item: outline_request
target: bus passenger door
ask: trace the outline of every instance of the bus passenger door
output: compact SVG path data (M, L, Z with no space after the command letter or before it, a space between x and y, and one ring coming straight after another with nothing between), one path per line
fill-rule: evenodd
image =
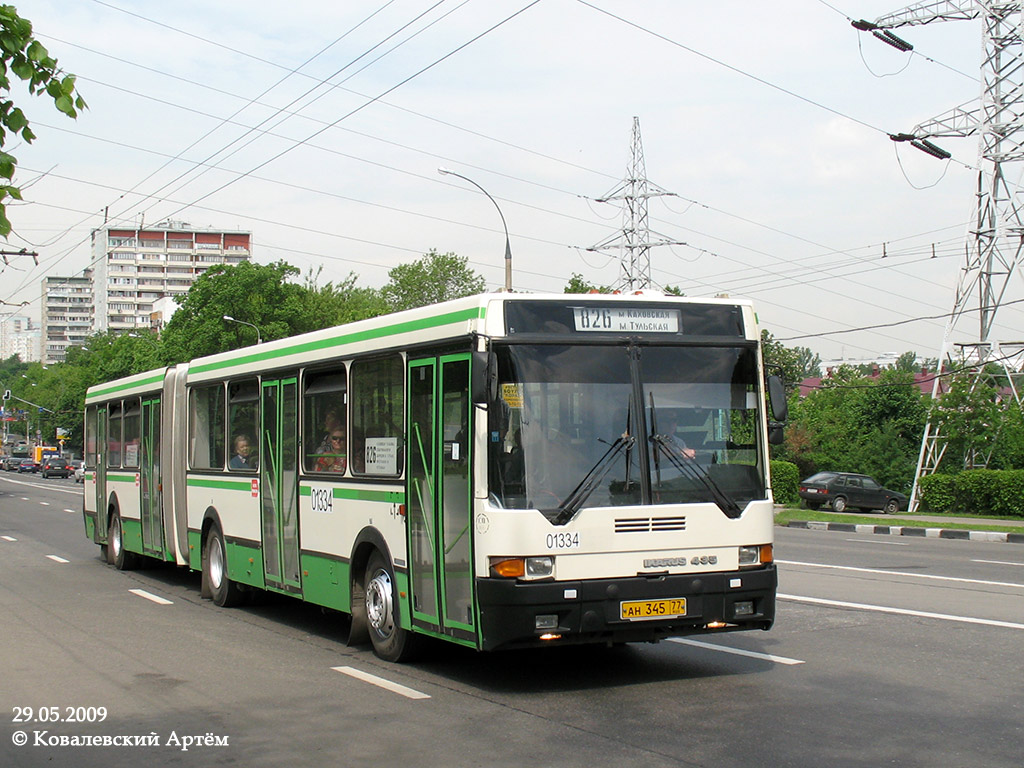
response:
M267 586L291 593L301 593L299 574L297 447L298 414L297 405L297 379L263 380L261 401L262 419L262 433L259 450L261 513L263 540L264 573Z
M160 398L142 401L142 434L140 464L142 537L143 550L145 554L163 558L164 542L162 516L162 481L160 469Z
M409 361L409 431L407 449L407 505L413 624L475 645L477 636L474 606L471 534L471 408L469 396L469 355L461 354Z
M96 512L96 542L105 542L107 538L107 531L108 521L107 516L106 479L106 463L109 447L107 443L107 407L101 407L96 410L96 463L94 476L95 486Z

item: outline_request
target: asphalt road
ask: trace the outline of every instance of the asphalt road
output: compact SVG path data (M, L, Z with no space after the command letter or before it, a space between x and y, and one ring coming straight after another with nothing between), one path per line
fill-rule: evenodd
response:
M82 531L80 485L0 472L0 698L7 726L0 733L0 766L240 765L245 766L645 766L1020 766L1024 732L1024 545L913 539L778 528L776 550L781 569L779 617L774 630L614 649L560 649L487 655L441 646L415 665L386 665L367 649L344 646L341 618L283 598L252 608L219 609L199 597L199 576L164 567L121 573L106 565Z

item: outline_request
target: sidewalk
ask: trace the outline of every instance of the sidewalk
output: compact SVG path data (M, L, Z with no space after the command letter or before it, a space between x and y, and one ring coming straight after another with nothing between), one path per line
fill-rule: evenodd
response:
M828 510L818 510L835 518L835 522L811 521L790 521L787 527L859 533L1000 542L1024 544L1024 534L989 530L952 529L928 526L929 523L944 523L973 524L991 528L1024 526L1021 521L1008 521L1004 519L951 517L947 516L925 515L870 513L857 512L854 516L880 519L878 525L843 522L843 518L852 516L847 513L835 513ZM895 519L921 522L921 526L900 524L895 525L883 524L882 521Z

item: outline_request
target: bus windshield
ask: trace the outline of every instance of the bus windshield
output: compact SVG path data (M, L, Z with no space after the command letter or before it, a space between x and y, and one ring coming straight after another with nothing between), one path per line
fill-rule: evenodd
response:
M489 407L489 489L492 503L506 508L541 509L552 521L565 522L576 508L625 505L712 502L735 509L752 500L766 498L760 424L762 404L758 394L756 354L752 348L666 345L621 345L495 345L498 379L497 398Z

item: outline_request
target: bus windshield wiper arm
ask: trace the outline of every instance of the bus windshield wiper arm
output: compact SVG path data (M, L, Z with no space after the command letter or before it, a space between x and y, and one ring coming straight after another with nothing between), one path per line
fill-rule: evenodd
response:
M563 525L571 520L609 472L618 454L635 443L635 438L626 432L615 441L570 494L558 507L558 512L552 520L555 525Z
M717 485L706 470L692 459L684 459L677 454L672 445L664 435L652 434L650 438L671 464L679 471L681 475L693 480L697 480L708 490L716 504L728 518L733 519L737 518L742 514L742 510L733 499Z

